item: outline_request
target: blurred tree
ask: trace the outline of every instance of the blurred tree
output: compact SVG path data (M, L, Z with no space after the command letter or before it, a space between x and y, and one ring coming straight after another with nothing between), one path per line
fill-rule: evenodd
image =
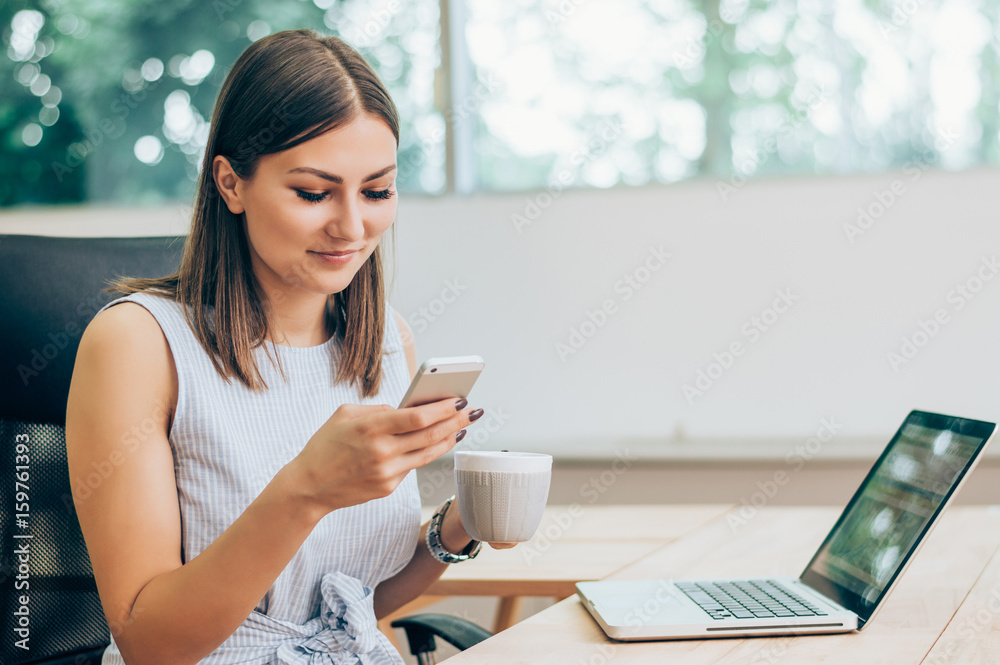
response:
M436 1L402 2L392 0L381 5L355 0L346 2L290 0L176 0L166 3L156 0L17 0L0 5L0 28L5 52L0 59L0 206L91 201L154 205L167 201L190 202L207 138L212 108L228 69L251 41L280 30L305 27L326 34L337 34L360 50L380 74L393 95L401 113L400 189L433 192L442 186L443 161L432 157L444 149L426 135L438 114L433 107L432 81L438 61Z
M474 186L487 190L672 182L700 175L733 185L760 173L850 173L906 168L961 168L1000 163L1000 0L849 1L793 0L467 0L467 20L451 29L464 36L470 80L453 87L465 91L450 111L465 153L475 155ZM441 98L439 0L172 0L12 0L0 5L0 177L0 206L87 201L145 204L191 200L215 98L229 67L252 40L282 29L306 27L343 37L371 61L393 94L401 115L400 190L433 194L444 191L444 120L434 101Z
M694 176L713 176L733 187L758 174L878 172L888 169L963 168L1000 163L1000 0L849 1L791 0L522 0L515 3L469 0L468 50L477 78L496 80L498 92L477 101L478 186L486 190L672 182Z

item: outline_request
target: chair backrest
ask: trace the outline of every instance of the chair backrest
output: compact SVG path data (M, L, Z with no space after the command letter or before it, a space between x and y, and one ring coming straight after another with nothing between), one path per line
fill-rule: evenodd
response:
M185 237L107 238L64 238L0 234L0 547L0 614L3 618L0 663L85 663L108 644L110 634L96 590L91 566L70 493L65 448L65 414L70 381L82 332L102 306L119 295L102 291L115 276L159 277L175 272L180 262Z

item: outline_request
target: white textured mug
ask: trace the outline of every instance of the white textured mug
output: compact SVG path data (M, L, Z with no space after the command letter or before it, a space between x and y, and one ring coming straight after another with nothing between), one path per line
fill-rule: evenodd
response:
M531 538L540 524L546 504L551 480L552 456L546 454L499 451L456 451L454 455L456 495L462 522L468 534L476 540L487 542L524 542Z

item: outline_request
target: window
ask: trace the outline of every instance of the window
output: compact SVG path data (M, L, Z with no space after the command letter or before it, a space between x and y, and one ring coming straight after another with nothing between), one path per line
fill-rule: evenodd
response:
M338 33L362 51L383 78L399 108L401 119L400 161L410 165L398 178L401 189L434 193L444 189L444 150L427 140L444 122L434 107L434 73L440 59L438 44L439 16L437 0L390 0L381 4L362 1L236 0L182 3L118 0L97 3L84 0L43 0L33 8L16 10L8 4L0 8L5 54L1 55L0 134L6 137L0 151L0 205L91 201L145 204L191 200L207 139L212 106L230 65L252 41L279 30L308 27L326 34Z
M345 0L216 0L204 3L163 3L146 0L41 0L28 8L0 7L4 52L0 57L0 132L0 206L87 201L151 204L191 199L214 101L228 66L251 41L278 30L303 26L342 36L368 58L391 90L401 113L400 189L424 194L675 182L697 176L714 178L723 192L757 174L854 173L916 167L958 169L1000 162L1000 0L765 1L761 0Z
M1000 38L1000 1L902 0L894 2L715 0L543 0L500 3L489 0L470 0L467 30L470 57L479 77L496 81L497 92L481 103L477 136L477 187L485 189L529 189L555 183L599 187L675 181L698 175L713 176L723 186L734 186L756 173L857 173L918 165L958 169L1000 162Z

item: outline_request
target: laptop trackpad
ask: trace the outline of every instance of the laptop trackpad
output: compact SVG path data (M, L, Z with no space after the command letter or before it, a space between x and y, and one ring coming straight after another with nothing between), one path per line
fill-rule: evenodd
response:
M677 597L678 592L672 584L665 582L660 582L651 585L648 580L639 582L601 582L602 586L607 585L598 592L588 593L588 597L592 597L595 606L610 624L640 626L691 621L692 605Z

